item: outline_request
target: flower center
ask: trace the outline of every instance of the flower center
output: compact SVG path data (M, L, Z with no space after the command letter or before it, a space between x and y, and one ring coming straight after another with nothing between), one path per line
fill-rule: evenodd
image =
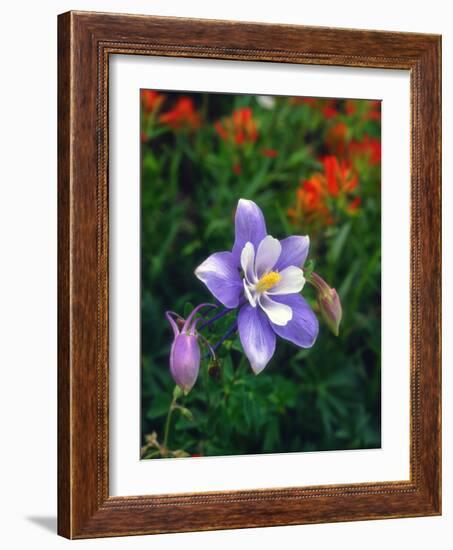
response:
M259 292L263 292L269 290L277 284L281 279L281 275L275 271L271 271L260 278L256 285L256 290Z

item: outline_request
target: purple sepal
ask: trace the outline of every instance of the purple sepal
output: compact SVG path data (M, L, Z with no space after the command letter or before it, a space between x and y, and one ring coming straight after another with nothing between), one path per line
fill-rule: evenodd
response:
M285 326L281 326L271 323L272 327L277 335L303 348L308 348L312 347L316 340L319 330L319 325L318 320L310 306L300 294L290 294L282 296L273 296L273 300L287 305L291 307L293 314L292 318Z
M276 271L281 271L287 267L292 266L302 267L304 264L308 254L310 241L308 236L290 236L280 241L280 243L282 248L280 256L274 268Z
M232 252L234 261L236 266L240 266L240 258L242 250L247 242L251 242L256 251L260 243L267 235L265 220L261 209L252 201L244 199L240 199L237 208L235 216L235 240Z
M238 327L241 344L255 374L259 373L263 370L270 360L275 352L276 338L274 331L273 331L266 315L260 308L247 304L240 309L238 317Z

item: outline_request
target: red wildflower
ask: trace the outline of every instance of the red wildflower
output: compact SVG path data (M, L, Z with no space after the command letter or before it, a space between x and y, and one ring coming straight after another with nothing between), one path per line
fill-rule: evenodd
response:
M310 105L313 107L319 107L320 102L321 100L315 97L299 97L295 96L289 98L289 103L292 105Z
M369 137L371 136L366 135L362 141L352 141L349 145L349 156L352 158L363 157L367 159L372 165L378 165L381 161L381 143L380 139Z
M241 145L245 143L255 142L258 136L257 126L253 118L252 108L241 108L234 111L231 117L225 117L222 121L218 121L213 125L220 138L226 141L230 141L238 145Z
M379 122L381 119L381 102L379 101L371 101L370 104L370 109L367 114L366 117L370 120L374 120Z
M346 100L345 105L345 111L347 115L352 115L356 113L357 109L357 102L358 101L349 99L350 100Z
M356 197L350 202L350 193L355 190L358 184L358 177L349 162L345 160L340 160L334 156L328 156L323 159L324 171L315 173L308 179L301 181L296 193L296 205L288 211L289 217L295 220L302 219L308 223L319 220L326 224L334 223L331 212L338 208L343 209L350 213L356 211L360 204L360 197Z
M369 120L373 120L379 122L381 119L381 115L380 111L373 110L368 113L367 117Z
M361 203L361 198L358 196L353 199L353 201L349 204L348 209L348 211L351 212L351 213L356 211L360 205Z
M299 97L295 96L289 98L289 103L295 105L303 104L307 104L313 106L317 106L319 102L319 99L310 97Z
M274 149L263 149L262 152L263 156L267 157L268 158L276 158L278 155L278 151Z
M343 122L339 122L333 126L331 126L327 132L326 137L326 143L331 153L342 156L344 154L346 147L346 141L348 133L348 129L347 125Z
M333 156L328 156L323 159L328 194L336 198L340 192L345 193L353 191L357 187L358 181L358 176L353 170L349 162L345 160L339 161L337 157Z
M324 158L324 169L326 177L327 183L327 189L329 194L336 197L339 191L339 185L337 179L338 164L338 159L334 156L328 156Z
M199 114L196 112L193 100L188 97L180 97L177 101L173 108L169 111L160 115L159 120L160 122L169 126L174 129L195 129L199 127L201 123Z
M319 174L314 174L307 180L302 181L302 185L297 192L297 195L300 201L311 210L323 210L323 182Z
M234 137L236 143L239 145L243 144L245 140L245 135L243 131L242 130L238 130Z
M141 99L144 111L147 113L152 113L158 111L160 107L165 99L165 95L159 93L159 92L152 90L141 90Z
M328 105L324 107L322 111L325 117L328 119L336 117L338 114L338 112L336 108L329 105Z
M235 163L232 167L232 170L235 175L237 175L241 174L242 170L242 168L240 164L239 163Z
M225 129L220 121L217 121L214 125L214 127L216 131L221 138L221 139L226 140L228 139L228 133L226 129Z
M324 180L322 174L314 173L309 179L300 181L300 185L296 193L296 203L295 207L288 210L288 216L294 220L301 218L306 222L309 223L317 219L321 219L327 224L331 223L331 218L325 200Z

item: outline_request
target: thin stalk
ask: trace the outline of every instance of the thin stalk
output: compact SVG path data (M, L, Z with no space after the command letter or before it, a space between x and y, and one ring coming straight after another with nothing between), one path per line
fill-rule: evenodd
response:
M166 453L168 450L168 444L170 429L172 414L176 407L175 406L177 401L177 397L173 395L173 398L169 407L165 424L164 432L164 436L163 447Z
M216 321L221 318L228 314L230 312L234 310L229 308L225 308L222 310L207 321L197 328L197 331L200 331L205 328L209 326Z
M220 340L213 345L211 349L215 352L230 336L236 332L238 324L236 320L230 327ZM207 353L204 358L207 358L209 355L209 353Z
M198 332L203 329L209 326L216 321L229 313L234 311L239 308L246 303L247 303L247 300L243 299L242 299L236 308L225 308L208 320L199 327L197 329Z

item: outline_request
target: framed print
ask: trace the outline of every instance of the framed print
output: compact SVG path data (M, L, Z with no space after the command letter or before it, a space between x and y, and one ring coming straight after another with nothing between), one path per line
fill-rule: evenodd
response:
M76 12L59 15L59 385L58 531L67 538L78 538L433 515L441 514L440 427L440 165L440 37L432 35Z

